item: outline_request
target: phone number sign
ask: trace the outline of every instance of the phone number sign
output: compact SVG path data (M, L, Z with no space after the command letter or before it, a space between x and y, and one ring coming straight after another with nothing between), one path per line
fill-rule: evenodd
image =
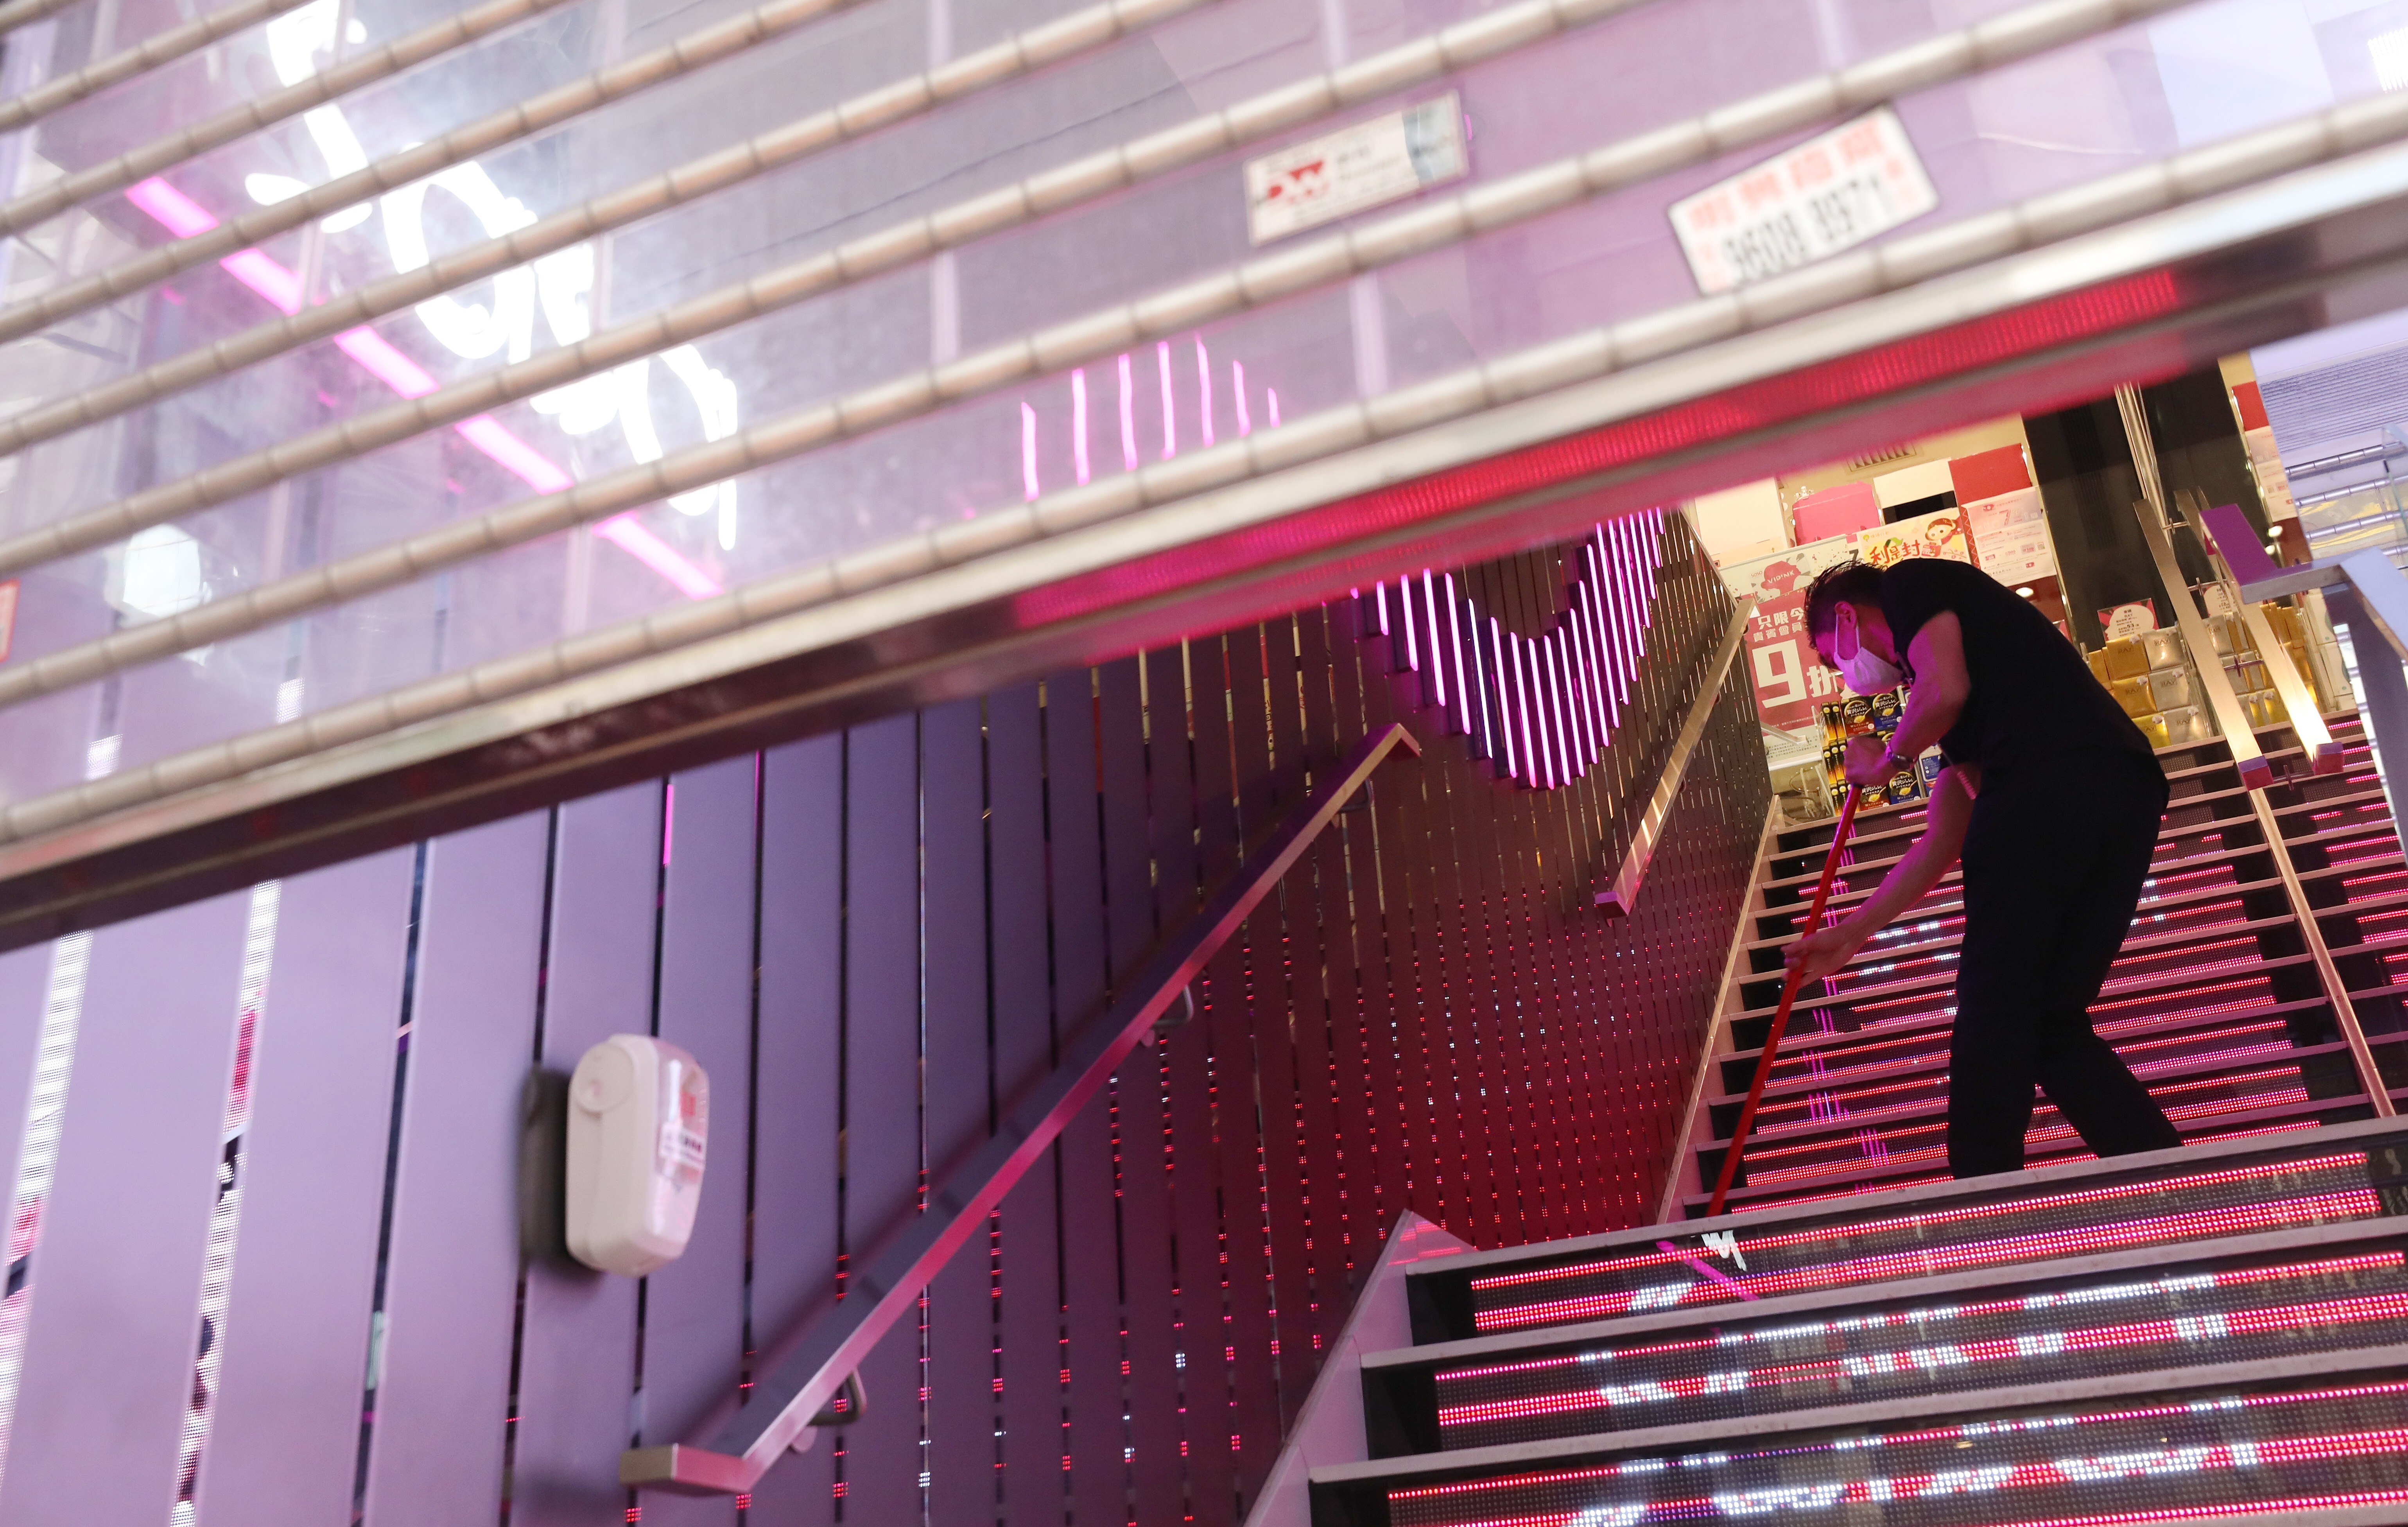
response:
M1894 111L1885 107L1798 145L1774 158L1674 204L1669 216L1700 289L1710 295L1800 267L1858 245L1937 208L1939 197Z

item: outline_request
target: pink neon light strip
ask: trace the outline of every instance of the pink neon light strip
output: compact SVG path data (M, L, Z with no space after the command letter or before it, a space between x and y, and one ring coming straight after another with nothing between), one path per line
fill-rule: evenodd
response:
M1559 666L1563 676L1562 697L1569 746L1572 752L1575 776L1584 778L1598 757L1598 750L1585 724L1584 695L1584 670L1578 641L1576 618L1568 606L1565 618L1555 633Z
M1525 650L1527 644L1517 633L1512 638L1514 685L1514 705L1526 782L1535 788L1542 777L1542 760L1534 742L1535 676L1526 659Z
M1571 1390L1440 1408L1440 1426L1465 1426L1694 1399L1712 1394L1775 1390L1799 1384L1827 1386L1835 1379L1910 1374L1941 1361L1954 1367L2009 1362L2030 1358L2038 1342L2045 1354L2092 1352L2182 1343L2204 1346L2231 1337L2289 1333L2322 1325L2343 1326L2408 1318L2408 1294L2388 1293L2243 1310L2177 1320L2172 1318L1946 1344L1942 1355L1918 1348L1661 1378L1601 1388L1592 1381Z
M1472 710L1474 702L1471 682L1465 656L1465 634L1462 628L1462 604L1451 571L1442 576L1446 598L1449 646L1455 670L1455 682L1457 730L1468 736L1472 732Z
M1178 454L1175 417L1175 402L1170 368L1169 347L1167 341L1157 341L1157 368L1159 381L1163 442L1160 458L1168 461Z
M1544 673L1549 725L1556 751L1558 779L1565 784L1581 775L1566 727L1567 708L1564 698L1564 673L1561 663L1560 630L1552 631L1537 645Z
M1034 409L1024 401L1020 406L1021 417L1021 450L1022 454L1025 500L1034 502L1040 495L1037 433L1037 419Z
M1851 1227L1852 1238L1911 1231L1919 1234L1940 1225L1959 1224L2077 1205L2102 1204L2152 1194L2225 1187L2319 1171L2334 1171L2362 1166L2360 1158L2337 1153L2293 1162L2262 1163L1971 1205L1928 1213L1913 1212ZM1471 1288L1480 1290L1664 1266L1666 1259L1657 1253L1643 1251L1581 1263L1493 1275L1472 1279ZM1829 1235L1827 1228L1808 1227L1749 1238L1736 1248L1744 1255L1820 1245Z
M1790 1319L1773 1328L1650 1343L1628 1347L1606 1347L1472 1368L1441 1370L1434 1376L1440 1385L1515 1375L1578 1369L1602 1360L1620 1363L1683 1353L1725 1350L1737 1346L1782 1347L1835 1333L1888 1329L1919 1330L1935 1323L2071 1306L2076 1307L2162 1294L2245 1288L2294 1278L2408 1267L2408 1255L2393 1250L2310 1261L2167 1275L2146 1281L1974 1302L1962 1304L1862 1313L1828 1320Z
M1426 569L1422 573L1424 617L1426 623L1430 657L1429 668L1433 681L1435 705L1442 710L1448 706L1446 666L1443 662L1435 580L1431 571Z
M2018 1433L2058 1433L2104 1425L2173 1419L2198 1415L2197 1405L2172 1402L2117 1411L2076 1412L1975 1421L1885 1435L1853 1437L1713 1458L1719 1464L1770 1458L1784 1459L1785 1475L1806 1457L1877 1449L1885 1454L1920 1444L1978 1442ZM2408 1439L2408 1428L2396 1427L2258 1440L2208 1443L2169 1451L2150 1471L2155 1477L2247 1468L2267 1464L2395 1454ZM1642 1458L1613 1464L1390 1491L1390 1503L1476 1495L1593 1480L1661 1477L1661 1459ZM2216 1408L2278 1414L2308 1405L2399 1396L2408 1386L2389 1382L2317 1390L2241 1395L2217 1403ZM1854 1505L1907 1499L1928 1493L1956 1493L1964 1487L1963 1470L1888 1478L1878 1477L1847 1481L1841 1498ZM2077 1459L2019 1462L1989 1487L2000 1490L2089 1483L2108 1476L2064 1467ZM2259 1500L2092 1517L2053 1519L2059 1523L2163 1520L2216 1511L2256 1514L2293 1504ZM1713 1499L1639 1502L1640 1512L1616 1520L1683 1520L1724 1514ZM1588 1511L1564 1511L1456 1523L1460 1527L1575 1522ZM2318 1505L2338 1501L2408 1499L2408 1489L2313 1498Z
M1213 389L1211 367L1205 344L1199 335L1194 339L1199 393L1200 439L1202 447L1210 448L1215 441L1213 405Z
M488 414L455 423L452 428L482 454L541 493L560 492L575 485L572 475ZM421 397L438 390L436 380L373 329L364 325L336 336L337 347L405 400ZM651 532L623 533L629 517L623 515L595 526L594 533L621 546L692 598L706 598L723 592L717 581ZM305 301L300 276L257 249L247 249L219 261L222 269L288 317L299 311ZM220 226L216 216L156 176L126 190L126 199L179 238L189 238Z
M1231 362L1236 425L1240 439L1250 436L1252 427L1242 363Z
M1499 746L1492 755L1501 751L1505 777L1518 776L1506 686L1506 664L1499 620L1492 615L1489 621L1489 655L1494 671L1493 688L1495 702L1491 708L1496 723L1496 732Z
M2378 1211L2371 1190L2354 1189L2252 1205L2186 1212L2131 1222L2006 1237L1999 1240L1884 1254L1818 1266L1745 1276L1742 1281L1761 1295L1843 1286L1981 1266L2214 1236L2225 1236L2335 1218L2364 1218ZM1649 1306L1720 1302L1724 1296L1715 1286L1692 1284L1670 1296L1633 1289L1482 1311L1474 1323L1483 1331L1599 1318L1624 1313L1643 1296L1655 1300Z
M1072 439L1074 475L1076 484L1086 485L1091 477L1088 439L1088 401L1084 368L1074 368L1071 377L1073 413Z
M1124 352L1117 359L1119 388L1119 414L1125 469L1133 472L1139 468L1139 455L1135 418L1132 356Z

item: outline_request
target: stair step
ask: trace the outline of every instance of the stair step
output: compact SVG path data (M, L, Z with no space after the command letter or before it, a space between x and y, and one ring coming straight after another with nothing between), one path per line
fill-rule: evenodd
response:
M1856 1128L1853 1132L1766 1144L1762 1149L1752 1145L1745 1157L1745 1187L1767 1188L1847 1173L1869 1165L1940 1165L1946 1161L1945 1120L1935 1111L1904 1125ZM2264 1116L2267 1111L2315 1102L2299 1064L2288 1064L2151 1085L2150 1091L2177 1128L2244 1116ZM2027 1153L2045 1157L2078 1145L2078 1136L2051 1105L2037 1105L2027 1138ZM2337 1044L2310 1053L2346 1053Z
M2239 1141L2207 1153L2193 1149L2159 1152L2050 1174L2006 1174L1861 1204L1813 1205L1733 1220L1727 1231L1711 1226L1727 1248L1708 1262L1684 1234L1680 1244L1642 1234L1459 1259L1422 1284L1469 1334L1562 1325L1649 1309L1724 1304L1811 1289L1869 1286L1951 1268L2005 1265L2128 1246L2173 1245L2260 1229L2371 1218L2382 1211L2369 1175L2367 1145L2403 1132L2358 1126L2328 1142L2280 1148Z
M1940 1035L1915 1059L1892 1058L1883 1064L1792 1077L1768 1086L1755 1124L1757 1133L1775 1134L1796 1128L1799 1121L1818 1119L1835 1123L1861 1119L1872 1109L1888 1110L1925 1097L1936 1102L1945 1098L1947 1050ZM2143 1027L2120 1041L2110 1035L2115 1048L2140 1073L2206 1057L2222 1057L2236 1064L2257 1062L2294 1048L2290 1019L2278 1014L2233 1021L2215 1014L2197 1024L2166 1031ZM1736 1109L1745 1095L1735 1091L1709 1100L1715 1110ZM2321 999L2277 1005L2280 1009L2322 1010Z
M2257 1258L1997 1290L1985 1297L1879 1303L1816 1318L1785 1315L1636 1334L1625 1339L1431 1367L1437 1448L1462 1448L1732 1417L1765 1415L1853 1402L2212 1362L2291 1356L2408 1341L2408 1256L2396 1246Z
M1868 1131L1879 1131L1895 1145L1904 1126L1936 1126L1946 1107L1947 1078L1944 1073L1891 1082L1867 1094L1829 1089L1785 1100L1780 1110L1759 1108L1746 1155L1750 1182L1757 1181L1756 1163L1772 1161L1826 1142L1860 1141ZM2160 1056L2151 1060L2147 1041L2117 1048L2153 1093L2172 1110L2219 1085L2255 1088L2260 1080L2278 1072L2298 1078L2301 1061L2313 1057L2347 1055L2346 1046L2337 1040L2314 1045L2295 1045L2280 1023L2243 1026L2253 1033L2271 1029L2272 1037L2189 1055ZM2033 1141L2043 1139L2042 1125L2057 1116L2044 1102L2035 1109ZM2172 1040L2197 1042L2197 1033L2171 1036ZM1702 1148L1721 1148L1728 1144L1726 1136Z
M1768 1438L1764 1419L1627 1435L1611 1448L1587 1439L1491 1448L1315 1469L1316 1521L1388 1524L1392 1527L1632 1527L1733 1517L1913 1523L1919 1527L2201 1522L2243 1515L2277 1515L2293 1523L2402 1520L2408 1504L2408 1347L2387 1346L2322 1356L2325 1374L2300 1376L2286 1358L1978 1390L1942 1398L1846 1405L1806 1414L1821 1425Z

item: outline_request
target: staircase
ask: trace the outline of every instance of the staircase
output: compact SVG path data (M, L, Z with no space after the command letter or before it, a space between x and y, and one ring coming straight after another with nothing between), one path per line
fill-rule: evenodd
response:
M2375 1117L2340 1027L2311 926L2388 1080L2408 1082L2408 1029L2389 990L2392 963L2408 959L2408 873L2361 736L2347 719L2341 773L2293 776L2253 802L2218 742L2165 751L2173 797L2147 897L2098 1011L2106 1032L2186 1131L2185 1148L2100 1162L2043 1107L2029 1134L2031 1171L1948 1181L1942 1141L1951 969L1962 912L1954 874L1845 971L1800 997L1727 1216L1696 1224L1746 1091L1830 825L1770 833L1665 1224L1552 1244L1474 1252L1409 1218L1328 1366L1255 1520L1333 1527L1616 1527L1727 1519L1928 1527L2203 1522L2260 1514L2317 1525L2408 1521L2408 1118ZM1868 814L1834 896L1842 911L1867 893L1920 827L1920 807ZM2264 738L2278 772L2300 765L2286 735ZM2297 892L2267 839L2270 821L2286 847Z
M2273 768L2292 774L2265 794L2307 902L2295 909L2252 800L2219 739L2160 750L2172 794L2140 914L2093 1012L2100 1032L2114 1044L2190 1142L2306 1131L2372 1113L2300 919L2313 917L2392 1087L2408 1082L2408 1033L2390 988L2394 966L2408 963L2408 872L2367 747L2352 718L2335 718L2344 750L2341 772L2311 777L2286 731L2260 736ZM1953 870L1914 910L1864 946L1845 970L1800 992L1727 1204L1736 1211L1944 1180L1946 1067L1962 915L1961 877ZM1762 861L1712 1055L1662 1218L1702 1213L1756 1065L1782 983L1784 948L1796 935L1831 837L1830 824L1775 830ZM1832 895L1835 919L1868 896L1923 826L1920 804L1863 814ZM2043 1102L2027 1139L2029 1162L2090 1160L2070 1127Z

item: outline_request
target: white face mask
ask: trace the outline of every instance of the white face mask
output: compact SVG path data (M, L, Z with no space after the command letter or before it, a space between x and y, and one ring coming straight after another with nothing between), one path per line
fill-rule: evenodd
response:
M1862 644L1852 619L1835 627L1834 641L1835 649L1844 643L1854 643L1855 652L1838 652L1842 672L1851 691L1859 696L1869 697L1895 689L1906 677L1900 668L1872 653Z

